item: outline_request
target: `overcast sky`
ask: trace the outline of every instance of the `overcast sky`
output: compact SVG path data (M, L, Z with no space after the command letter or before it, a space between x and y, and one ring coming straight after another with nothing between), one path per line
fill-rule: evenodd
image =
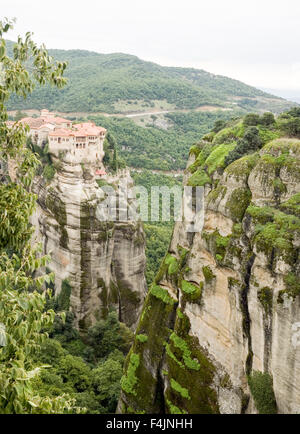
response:
M74 49L79 48L105 53L118 52L134 54L143 59L171 66L191 66L238 79L254 86L295 92L300 96L300 0L139 0L53 0L49 1L35 0L1 0L0 13L2 17L17 18L15 29L8 37L14 39L28 31L33 31L36 42L44 42L48 48Z

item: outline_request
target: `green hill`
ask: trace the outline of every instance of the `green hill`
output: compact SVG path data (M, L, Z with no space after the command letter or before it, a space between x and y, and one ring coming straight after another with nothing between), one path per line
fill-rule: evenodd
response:
M189 68L164 67L151 62L144 61L135 56L120 53L108 54L103 54L82 50L48 50L58 60L63 60L69 62L66 74L69 80L68 85L62 90L57 90L49 87L37 88L25 102L21 98L13 97L10 102L9 109L38 109L46 107L52 110L58 110L64 112L104 112L109 113L144 112L152 108L157 110L194 109L208 105L227 108L240 108L253 111L264 111L268 110L279 112L291 106L291 102L278 98L233 79L212 74L205 71ZM8 49L11 50L13 42L8 41Z

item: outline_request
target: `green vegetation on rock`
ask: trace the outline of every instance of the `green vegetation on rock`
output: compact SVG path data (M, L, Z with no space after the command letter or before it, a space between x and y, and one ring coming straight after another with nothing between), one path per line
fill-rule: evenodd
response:
M181 288L187 300L192 302L197 300L197 301L201 298L203 283L202 281L200 286L197 286L194 284L185 280L182 280L181 283Z
M268 314L270 313L272 309L273 299L273 293L272 289L268 287L264 287L258 291L258 298L262 305L266 313Z
M208 266L204 266L203 268L202 266L202 270L206 283L210 283L216 276L213 273L210 267Z
M273 382L272 378L269 373L263 373L258 371L254 371L248 378L248 381L251 392L254 399L255 405L260 414L276 414L277 410L276 401L273 389Z
M182 386L172 378L170 382L172 389L179 393L182 397L187 399L191 399L189 393L187 389Z
M175 301L169 294L167 290L153 283L150 289L151 294L162 301L167 304L173 305Z
M140 358L138 354L132 353L131 353L129 357L129 362L126 375L124 375L121 379L121 386L122 388L126 393L136 395L137 393L135 390L135 386L138 380L136 376L136 371L140 363Z
M148 338L148 336L143 334L138 334L137 333L136 338L139 342L143 343L147 342Z

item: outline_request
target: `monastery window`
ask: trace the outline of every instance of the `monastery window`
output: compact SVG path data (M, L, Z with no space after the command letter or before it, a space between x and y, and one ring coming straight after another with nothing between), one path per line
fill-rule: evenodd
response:
M76 143L76 147L77 149L79 145L77 144L79 143Z
M83 144L83 148L85 149L85 144Z

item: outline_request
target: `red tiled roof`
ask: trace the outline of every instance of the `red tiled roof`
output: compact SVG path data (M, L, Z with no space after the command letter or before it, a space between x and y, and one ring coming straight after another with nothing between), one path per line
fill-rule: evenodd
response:
M60 128L62 129L57 129L49 133L49 136L74 136L74 132L72 130L64 128Z
M96 170L95 173L97 175L106 175L106 171L104 170Z
M87 135L93 136L97 135L101 133L106 133L106 129L102 127L94 126L96 125L92 122L84 122L86 123L75 124L74 123L73 128L77 130L79 135L79 136L83 135L85 136L89 136Z
M24 124L28 125L31 129L39 128L40 126L44 124L44 122L43 118L39 118L25 117L20 120L21 123Z
M37 117L39 118L26 117L20 120L20 122L27 125L31 128L36 129L34 128L38 128L44 124L49 123L55 125L57 125L65 123L72 123L71 121L60 117L50 116L46 117Z
M71 136L78 137L97 136L102 133L106 133L106 129L104 128L95 126L95 124L91 122L84 122L86 123L77 124L73 125L73 129L60 128L53 131L49 133L49 136Z
M61 117L52 116L50 117L45 117L43 118L45 123L53 123L58 124L67 123L71 123L71 121L67 119L65 119Z

